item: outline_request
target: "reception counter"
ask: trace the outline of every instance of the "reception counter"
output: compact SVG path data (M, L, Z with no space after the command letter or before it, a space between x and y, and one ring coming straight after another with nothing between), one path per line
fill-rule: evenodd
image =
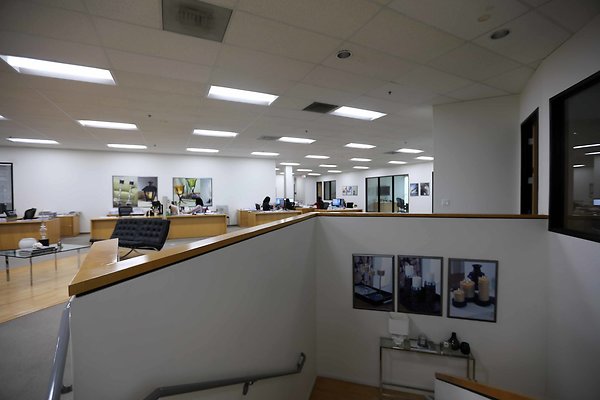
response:
M200 214L196 215L174 215L165 217L171 221L169 231L168 239L195 238L220 235L226 233L227 229L227 216L224 214ZM161 216L149 217L106 217L91 219L91 231L90 240L100 240L109 239L119 218L162 218Z
M363 210L359 208L341 208L321 209L317 209L313 207L296 207L295 209L299 211L301 211L302 214L312 212L317 212L315 211L322 212L363 212Z
M242 210L238 210L238 225L241 227L251 227L295 216L300 215L302 211L262 211Z
M17 249L20 239L27 238L35 238L39 240L41 238L39 230L42 222L45 222L47 230L47 237L51 243L56 243L60 240L61 232L59 219L55 218L54 219L44 220L39 219L27 220L21 220L5 222L0 222L0 250L8 250Z

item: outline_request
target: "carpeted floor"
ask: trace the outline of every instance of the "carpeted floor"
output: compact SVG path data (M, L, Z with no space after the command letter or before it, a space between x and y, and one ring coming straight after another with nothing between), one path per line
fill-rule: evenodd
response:
M46 395L61 315L65 304L61 304L0 324L0 399L20 400L43 399ZM71 366L68 358L65 370L65 384L71 384ZM72 394L67 394L60 397L64 400L72 399Z

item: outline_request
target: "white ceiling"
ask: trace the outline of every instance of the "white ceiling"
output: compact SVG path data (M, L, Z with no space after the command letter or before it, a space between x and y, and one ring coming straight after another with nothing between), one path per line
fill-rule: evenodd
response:
M302 167L325 173L318 163L337 164L339 170L352 170L351 157L373 158L370 167L385 167L390 159L415 162L414 156L388 153L402 147L420 148L433 157L431 105L519 93L539 63L600 11L600 0L216 0L208 2L234 9L223 43L162 31L161 0L1 0L0 5L0 53L110 69L118 85L109 86L21 75L0 60L0 114L9 119L0 121L1 146L18 146L3 139L11 137L57 139L59 148L115 151L106 147L107 143L146 144L150 153L188 154L186 147L219 148L218 156L249 157L251 151L274 151L282 154L276 160L300 162ZM275 94L281 96L269 107L207 99L206 95L211 84ZM365 108L389 114L382 118L369 122L302 111L312 101ZM103 120L136 123L141 129L137 132L85 128L75 122L79 119ZM205 138L191 135L194 128L239 131L236 139ZM316 139L316 143L305 145L259 140L260 136L296 136ZM377 145L372 150L355 150L343 147L348 141ZM504 27L512 32L505 39L493 41L489 37L491 32ZM334 55L343 48L353 51L352 58L341 60ZM327 161L306 159L307 154L332 156Z

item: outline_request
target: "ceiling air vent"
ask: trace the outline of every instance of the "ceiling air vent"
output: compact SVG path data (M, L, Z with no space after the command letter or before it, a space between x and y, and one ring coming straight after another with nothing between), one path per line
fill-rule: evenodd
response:
M262 137L258 137L257 141L258 140L275 141L281 138L278 136L260 136Z
M172 32L219 42L222 42L226 30L233 10L196 0L162 0L163 30Z
M325 114L330 112L339 107L340 106L323 103L318 102L314 102L309 105L302 110L306 111L315 112Z

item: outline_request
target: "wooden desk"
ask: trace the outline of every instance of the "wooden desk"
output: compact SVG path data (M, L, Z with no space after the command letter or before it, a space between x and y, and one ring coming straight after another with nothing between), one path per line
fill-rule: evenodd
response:
M296 207L295 210L300 211L301 211L302 214L312 212L318 211L321 212L363 212L363 210L359 208L346 208L324 209L318 209L311 207Z
M239 218L244 219L244 227L251 227L283 219L294 216L300 215L302 211L245 211L245 213L241 212L245 210L240 210Z
M244 210L240 209L239 211L238 209L238 226L241 227L249 227L249 218L250 213L254 212L256 211L250 210Z
M166 217L171 221L169 231L168 239L191 238L214 236L226 233L227 227L226 214L199 214L197 215L175 215ZM104 217L91 219L91 231L90 240L100 240L109 239L119 218L162 218L162 216L156 216L154 217Z
M42 222L45 222L47 230L47 237L51 243L57 243L60 239L60 221L55 217L54 219L44 220L39 219L27 220L21 220L6 222L0 222L0 250L6 250L17 249L20 239L32 237L31 238L41 239L39 231Z
M60 224L60 237L71 237L76 236L80 234L80 219L79 214L70 214L68 215L59 215L58 217Z

